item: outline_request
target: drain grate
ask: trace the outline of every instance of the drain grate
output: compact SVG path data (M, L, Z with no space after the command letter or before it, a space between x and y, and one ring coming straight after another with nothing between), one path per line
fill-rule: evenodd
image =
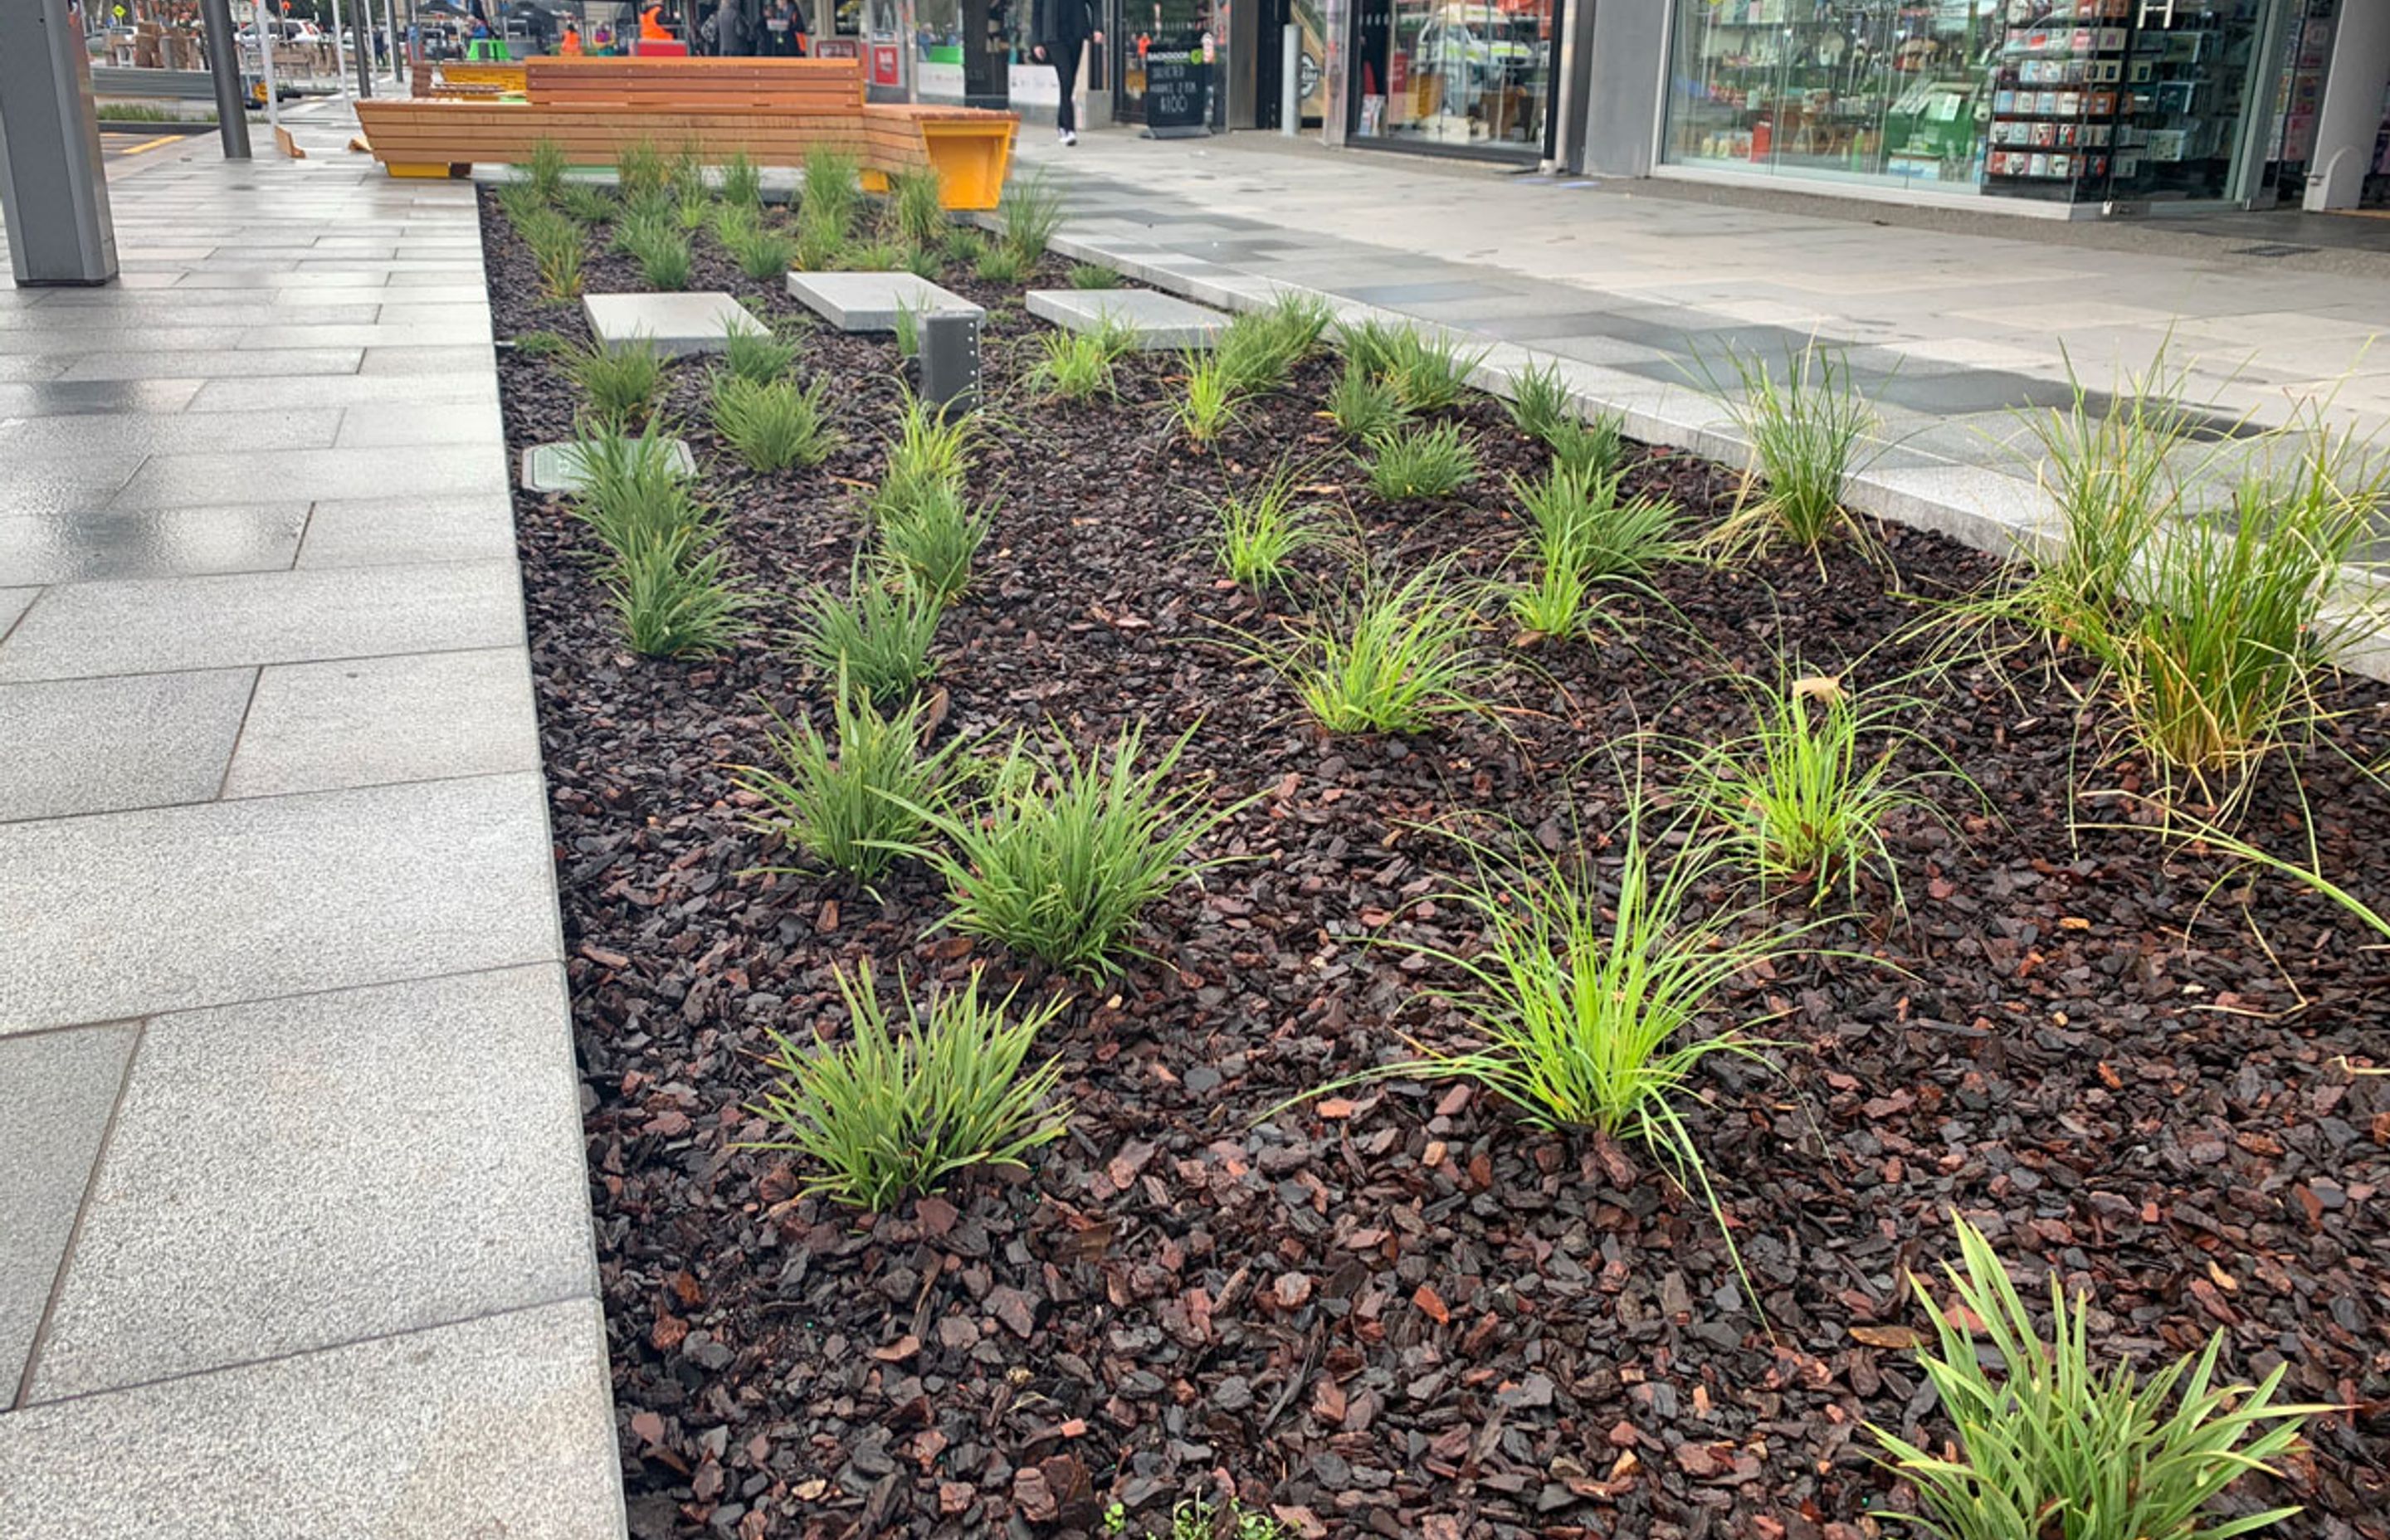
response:
M2312 253L2321 249L2311 246L2284 243L2265 243L2231 249L2233 254L2246 255L2263 258L2278 258L2294 255Z

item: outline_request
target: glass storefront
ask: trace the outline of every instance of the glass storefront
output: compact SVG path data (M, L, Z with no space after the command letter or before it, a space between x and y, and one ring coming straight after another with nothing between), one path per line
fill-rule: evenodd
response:
M1348 143L1433 147L1535 160L1543 152L1552 94L1557 10L1553 0L1360 0L1354 12L1354 110Z
M1880 186L2061 201L2240 199L2255 136L2248 132L2260 69L2281 57L2269 42L2306 7L2295 0L1677 0L1663 158L1677 165Z

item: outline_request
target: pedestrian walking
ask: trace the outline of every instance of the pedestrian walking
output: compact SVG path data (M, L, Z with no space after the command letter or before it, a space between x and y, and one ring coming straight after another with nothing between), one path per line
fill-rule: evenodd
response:
M1076 141L1075 92L1083 49L1089 40L1100 45L1104 35L1097 26L1091 0L1033 0L1030 32L1033 58L1051 64L1059 82L1058 135L1060 143L1073 146Z

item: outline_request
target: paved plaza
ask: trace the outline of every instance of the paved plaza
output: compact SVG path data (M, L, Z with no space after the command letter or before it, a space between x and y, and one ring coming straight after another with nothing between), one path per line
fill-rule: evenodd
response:
M473 187L383 177L330 112L292 119L311 159L224 164L209 137L111 163L122 280L105 289L0 291L0 1534L8 1540L596 1539L623 1533L614 1426L590 1237L577 1085ZM1061 245L1202 303L1235 308L1291 287L1452 328L1486 351L1489 375L1556 360L1589 408L1622 411L1638 435L1731 456L1736 441L1704 379L1817 338L1842 346L1887 421L1857 502L1989 544L2044 517L2012 409L2065 401L2068 360L2101 392L2165 353L2221 437L2328 398L2332 420L2370 432L2390 426L2390 264L2325 265L2235 254L2229 242L2057 240L2033 224L1988 233L1765 209L1245 139L1156 145L1119 132L1028 153L1063 180L1072 211Z
M12 1540L602 1538L623 1530L552 871L472 188L391 180L340 151L339 125L326 124L309 160L225 164L208 137L119 164L112 202L124 276L104 289L0 290L0 1534Z

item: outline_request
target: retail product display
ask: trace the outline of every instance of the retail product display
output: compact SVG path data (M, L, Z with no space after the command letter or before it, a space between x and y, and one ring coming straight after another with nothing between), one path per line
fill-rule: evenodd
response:
M1992 191L2069 199L2106 185L2114 157L2127 156L2128 126L2120 122L2121 89L2130 42L2130 0L2011 0L1996 67L1985 170Z

